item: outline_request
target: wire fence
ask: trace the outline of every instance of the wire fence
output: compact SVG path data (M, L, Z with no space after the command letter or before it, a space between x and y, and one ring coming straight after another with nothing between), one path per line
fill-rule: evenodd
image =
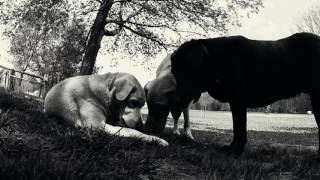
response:
M38 98L43 99L44 99L46 92L46 87L47 81L43 78L39 76L24 72L15 70L13 69L2 66L0 66L0 86L3 87L9 91L21 93Z

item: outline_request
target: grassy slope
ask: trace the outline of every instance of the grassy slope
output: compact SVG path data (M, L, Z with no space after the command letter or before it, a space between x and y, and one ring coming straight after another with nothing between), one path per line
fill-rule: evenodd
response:
M38 111L16 109L4 111L0 114L0 179L144 179L267 179L320 179L320 164L316 160L316 151L305 147L313 147L317 142L317 136L316 129L311 129L311 133L299 134L249 131L249 144L244 154L240 157L228 156L218 150L221 146L230 142L233 134L230 130L209 132L199 131L193 131L197 143L189 142L171 135L171 130L167 129L163 136L169 141L170 147L162 148L152 144L145 144L134 139L126 139L109 136L102 132L94 130L81 128L65 127L53 119L49 119ZM280 147L279 144L287 144ZM294 146L299 144L304 146Z

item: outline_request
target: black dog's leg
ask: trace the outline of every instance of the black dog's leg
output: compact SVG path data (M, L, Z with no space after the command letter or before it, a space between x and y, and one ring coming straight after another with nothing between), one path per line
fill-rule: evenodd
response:
M233 127L234 137L232 142L230 146L224 147L224 150L226 150L228 154L229 153L233 153L237 155L239 155L242 153L247 142L247 120L246 109L241 103L237 103L233 102L234 103L230 103L231 111L232 111L233 123Z
M320 98L319 91L310 95L312 104L313 111L314 115L318 128L318 137L319 139L318 138L319 143L318 152L318 160L320 160L320 128L319 130L320 124Z

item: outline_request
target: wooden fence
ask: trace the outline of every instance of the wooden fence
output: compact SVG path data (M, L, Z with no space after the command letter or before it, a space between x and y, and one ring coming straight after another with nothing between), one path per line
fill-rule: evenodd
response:
M45 97L46 91L46 87L47 81L43 78L39 76L24 72L19 71L9 68L0 65L0 86L6 88L7 90L26 94L35 97L43 99Z

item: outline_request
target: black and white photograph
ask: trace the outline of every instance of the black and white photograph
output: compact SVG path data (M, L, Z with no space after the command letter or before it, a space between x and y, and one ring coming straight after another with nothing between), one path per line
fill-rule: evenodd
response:
M98 0L0 0L0 180L71 180L76 179L107 180L320 180L320 0Z

